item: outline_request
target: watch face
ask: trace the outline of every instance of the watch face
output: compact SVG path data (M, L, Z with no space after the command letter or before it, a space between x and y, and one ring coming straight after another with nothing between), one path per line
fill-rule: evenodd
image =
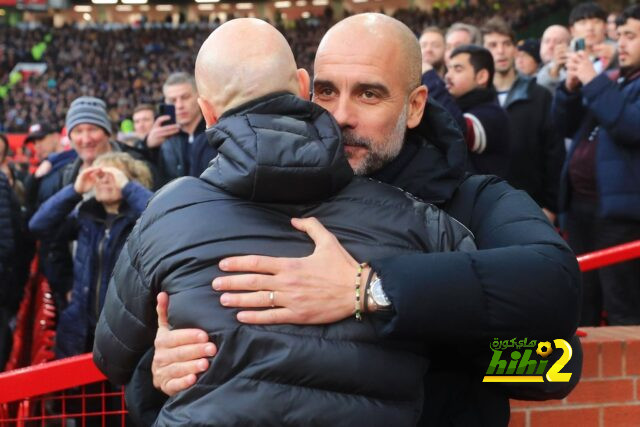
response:
M381 307L385 307L391 305L390 301L387 297L382 288L382 283L380 279L376 279L371 286L371 294L373 299L377 305Z

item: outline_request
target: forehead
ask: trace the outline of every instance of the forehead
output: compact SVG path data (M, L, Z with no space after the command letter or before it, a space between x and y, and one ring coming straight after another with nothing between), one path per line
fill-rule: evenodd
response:
M451 43L452 42L460 42L463 44L469 44L471 41L471 35L465 30L456 30L449 33L446 38L447 42Z
M178 97L188 93L195 93L194 89L190 83L181 83L173 85L167 86L164 89L164 93L165 97Z
M567 32L559 28L551 28L546 31L543 35L542 41L558 41L570 38Z
M617 27L617 29L620 33L629 32L640 34L640 20L632 18L628 18L624 24Z
M75 133L79 131L91 131L102 130L102 128L96 125L89 123L82 123L72 128L71 134Z
M152 110L144 109L146 110L141 110L137 112L136 111L133 115L134 118L142 118L149 117L153 116L154 112Z
M596 17L592 18L586 18L579 20L574 23L574 25L581 25L592 24L592 25L596 24L600 24L604 25L606 21L604 21L599 18L594 18Z
M388 43L382 43L374 47L372 43L368 45L361 40L335 46L326 46L317 54L314 69L314 79L332 81L335 85L339 82L352 84L371 83L383 84L391 89L396 85L402 85L405 80L404 66L407 61L403 61L400 53L402 49L391 49Z
M484 39L485 43L502 43L507 41L511 42L511 38L507 35L502 34L498 33L489 33L484 36Z
M420 43L427 42L431 42L435 41L444 42L444 37L439 33L430 31L430 32L425 33L419 38Z
M467 53L462 53L460 54L459 54L454 57L450 58L449 65L450 68L457 67L462 67L470 65L470 55Z

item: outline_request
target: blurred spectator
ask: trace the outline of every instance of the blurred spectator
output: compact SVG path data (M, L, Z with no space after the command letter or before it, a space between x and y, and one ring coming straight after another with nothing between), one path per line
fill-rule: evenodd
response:
M539 53L540 51L540 42L536 39L526 39L519 42L517 46L517 51L515 61L515 66L518 73L527 76L535 77L538 71L541 61Z
M150 131L155 119L155 111L153 106L149 104L139 104L134 110L132 118L133 120L135 136L142 141L146 138Z
M525 190L543 209L549 219L553 224L557 210L557 201L559 177L564 157L564 145L562 139L553 127L550 113L552 98L549 92L537 84L534 78L520 75L516 72L514 63L517 50L515 44L515 34L502 18L493 18L486 23L482 30L485 47L490 50L494 59L495 69L494 85L497 91L500 103L507 112L510 119L510 162L508 180L514 187Z
M607 21L606 30L607 38L612 41L618 41L617 26L616 21L618 14L617 12L610 12L607 17Z
M15 315L14 298L16 288L20 286L16 279L13 269L15 263L16 253L16 248L14 224L15 211L17 207L17 201L10 186L6 175L0 171L0 276L3 280L0 280L0 371L3 370L11 350L11 336L12 332L10 326L11 318Z
M25 139L24 144L32 142L35 148L35 153L39 163L44 160L51 154L62 150L59 131L53 127L46 123L37 123L30 126L29 133Z
M422 53L422 72L424 73L432 69L434 69L440 77L444 77L445 71L444 55L445 49L445 40L443 31L437 27L426 27L423 31L419 39L419 41Z
M593 61L595 70L599 73L606 69L615 54L615 44L606 41L607 21L607 15L604 9L596 3L590 2L577 4L572 10L569 17L569 23L572 36L575 40L584 39L584 51Z
M493 86L494 64L491 53L483 47L472 45L463 45L454 49L449 59L449 65L446 77L447 88L464 114L467 126L465 139L470 153L468 159L468 170L473 173L488 174L506 177L509 163L509 118L498 102L496 91Z
M577 52L570 55L567 64L567 80L558 88L554 104L554 114L565 136L573 138L562 173L560 208L565 215L563 223L568 233L568 241L578 255L640 238L640 151L640 33L640 6L632 6L624 11L617 20L620 69L600 74L586 52ZM602 308L607 312L609 325L640 324L640 259L604 268L583 275L583 303L581 323L585 325L600 325Z
M447 61L452 51L457 47L463 45L482 45L482 35L479 29L473 25L457 22L450 26L446 33L445 40L446 38L445 61Z
M199 135L203 134L206 126L197 102L198 94L193 75L185 72L179 72L169 75L163 86L164 102L175 107L176 123L162 124L171 119L168 115L159 116L155 121L146 139L146 145L153 157L157 159L157 166L160 173L162 185L178 177L188 175L193 162L194 148L194 143ZM198 141L198 145L206 143L206 139L202 138Z
M10 186L13 190L19 201L20 205L23 205L25 200L25 194L24 181L26 178L27 174L18 167L12 162L10 160L11 151L8 139L4 134L0 134L0 170L6 177Z
M69 305L60 315L56 337L56 355L60 358L91 351L95 326L103 304L109 279L118 256L130 231L152 195L148 189L152 184L151 172L142 161L135 160L128 154L115 152L100 155L78 175L73 184L69 184L44 203L29 222L30 230L39 235L45 235L55 229L59 239L69 241L78 240L73 263L73 288L67 298Z
M540 52L541 59L544 64L537 75L537 83L551 91L553 93L559 84L566 76L566 72L565 67L571 36L569 32L565 27L558 25L552 25L545 30L542 37Z

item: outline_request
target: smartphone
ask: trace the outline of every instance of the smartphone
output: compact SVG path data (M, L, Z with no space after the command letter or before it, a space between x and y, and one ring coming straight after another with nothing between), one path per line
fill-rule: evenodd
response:
M585 50L585 39L583 38L578 38L573 40L573 44L572 49L574 52L581 51Z
M175 106L171 104L160 104L158 108L158 116L166 115L171 117L167 120L162 123L164 126L169 125L176 124L176 117Z

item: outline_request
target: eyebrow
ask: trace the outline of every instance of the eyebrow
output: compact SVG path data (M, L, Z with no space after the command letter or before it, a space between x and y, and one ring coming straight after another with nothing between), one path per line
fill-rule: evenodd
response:
M355 87L356 92L361 92L369 90L377 91L384 97L390 96L390 92L388 88L384 84L378 83L358 83ZM333 82L326 80L320 80L316 79L313 83L314 89L321 87L326 88L337 89Z

